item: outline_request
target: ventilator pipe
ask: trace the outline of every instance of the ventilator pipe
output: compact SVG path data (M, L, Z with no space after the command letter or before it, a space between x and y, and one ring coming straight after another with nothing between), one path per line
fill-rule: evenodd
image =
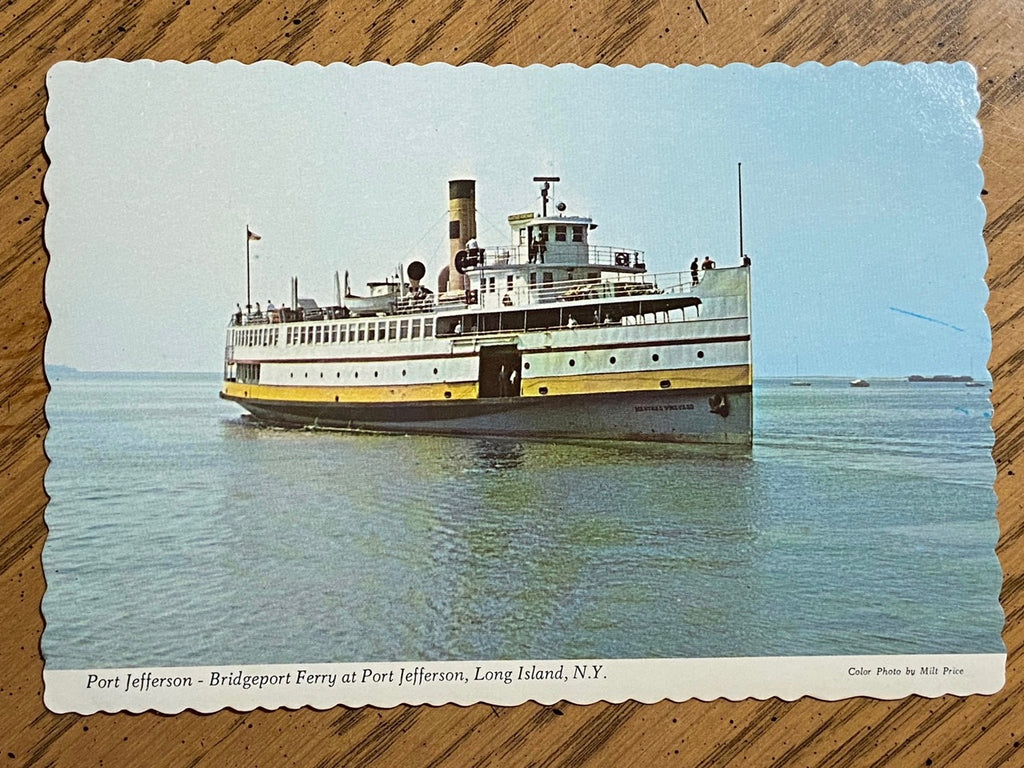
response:
M425 265L419 261L413 261L407 266L406 273L409 279L409 290L413 293L417 293L420 287L420 282L425 275L426 271Z

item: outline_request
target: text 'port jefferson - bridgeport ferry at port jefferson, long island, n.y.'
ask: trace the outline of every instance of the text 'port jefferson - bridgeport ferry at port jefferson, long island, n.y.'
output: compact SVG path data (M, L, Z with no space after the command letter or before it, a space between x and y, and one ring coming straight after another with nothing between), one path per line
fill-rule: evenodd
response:
M566 215L563 202L549 208L552 177L539 177L542 212L510 215L511 246L479 247L476 238L475 180L449 181L449 263L438 273L436 294L424 285L425 264L413 260L391 280L369 284L367 296L353 296L335 275L335 302L328 307L298 296L297 278L292 279L291 306L273 309L248 306L233 315L227 333L222 397L237 402L261 423L393 433L625 440L750 445L752 438L752 372L749 259L742 255L742 191L740 197L740 266L715 268L684 257L679 272L648 274L643 251L592 245L588 234L598 226L588 217Z

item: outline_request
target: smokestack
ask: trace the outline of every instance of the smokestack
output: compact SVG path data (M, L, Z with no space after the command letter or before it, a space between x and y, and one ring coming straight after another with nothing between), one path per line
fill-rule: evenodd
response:
M476 237L475 206L475 180L449 180L449 210L450 214L449 227L450 251L448 291L464 290L468 285L468 279L457 271L455 263L455 255L465 247L467 240Z

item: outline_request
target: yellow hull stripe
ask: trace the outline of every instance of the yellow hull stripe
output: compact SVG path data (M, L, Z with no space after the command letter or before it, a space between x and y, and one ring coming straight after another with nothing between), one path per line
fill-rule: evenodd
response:
M477 399L478 389L476 382L365 386L301 386L248 384L236 382L224 382L223 393L227 396L246 399L297 402L385 403ZM450 393L449 398L444 395Z
M674 389L678 390L735 387L748 387L752 385L751 365L735 365L709 368L594 374L523 379L521 396L534 397ZM254 400L297 402L392 403L476 399L479 395L477 382L350 386L308 386L264 385L224 382L223 393L230 397Z
M750 364L718 367L653 371L594 374L524 379L522 395L528 397L537 396L569 395L671 389L696 389L752 386L752 370ZM546 387L546 392L542 395L540 389ZM661 386L667 381L669 386Z

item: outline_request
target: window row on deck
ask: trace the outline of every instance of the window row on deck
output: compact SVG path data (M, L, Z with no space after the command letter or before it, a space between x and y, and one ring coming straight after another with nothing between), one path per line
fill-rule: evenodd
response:
M388 319L318 325L284 326L284 344L289 345L381 341L429 338L434 335L434 317L419 318ZM245 347L272 346L278 345L282 328L278 325L259 328L232 329L233 345Z
M276 327L265 326L260 327L233 329L229 332L231 335L231 344L235 346L251 347L262 346L275 346L278 342L280 329Z
M654 324L686 321L686 308L694 307L699 318L700 299L689 296L656 295L638 295L632 300L603 303L561 302L530 309L507 308L499 311L415 317L392 316L316 324L272 324L254 327L233 328L229 331L230 345L246 347L307 345L412 340L473 334L520 332L597 326Z

